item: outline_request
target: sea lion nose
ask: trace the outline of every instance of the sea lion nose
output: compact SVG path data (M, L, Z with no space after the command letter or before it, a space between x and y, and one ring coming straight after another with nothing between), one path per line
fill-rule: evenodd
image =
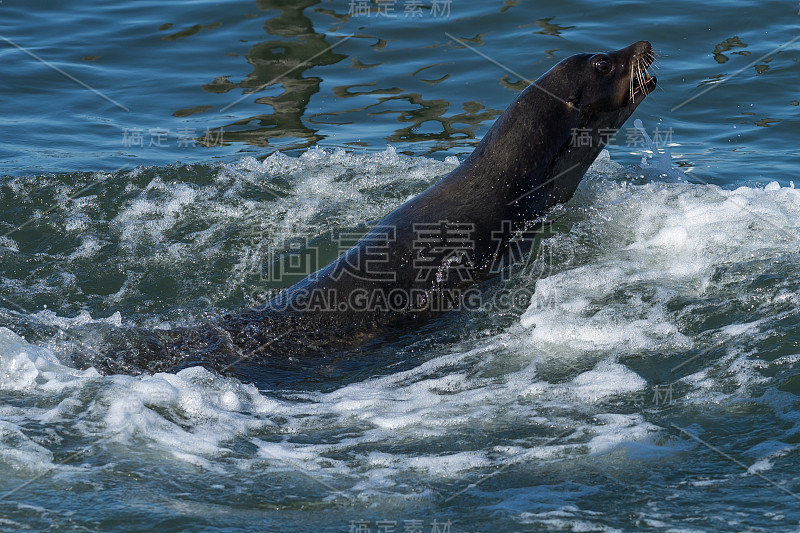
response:
M644 54L653 50L651 43L643 40L634 43L624 48L617 51L616 53L638 55Z
M638 41L631 46L634 52L638 55L643 55L648 54L653 52L653 47L649 41Z

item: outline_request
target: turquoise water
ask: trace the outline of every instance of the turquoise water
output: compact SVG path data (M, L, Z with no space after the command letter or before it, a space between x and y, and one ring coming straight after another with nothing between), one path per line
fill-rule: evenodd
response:
M0 530L117 531L453 531L797 531L799 526L800 260L798 89L800 4L789 2L630 2L486 3L404 2L19 2L0 3L3 116L0 179ZM290 385L260 389L198 368L143 377L101 375L66 363L72 350L103 348L89 327L177 327L252 303L277 286L263 283L263 258L293 235L310 241L381 217L461 162L521 88L572 53L620 48L645 38L658 50L658 85L587 175L573 201L552 213L553 227L531 264L515 270L505 287L535 296L502 314L485 310L448 316L411 336L371 348L368 357ZM632 120L638 118L659 149L672 153L672 164L659 167Z

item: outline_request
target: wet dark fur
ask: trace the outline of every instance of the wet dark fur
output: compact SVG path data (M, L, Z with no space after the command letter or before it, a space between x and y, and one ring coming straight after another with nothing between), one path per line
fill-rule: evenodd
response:
M646 71L653 59L651 44L641 41L621 50L602 54L578 54L561 61L516 97L467 159L451 173L391 213L342 257L288 289L266 305L229 314L202 325L165 332L132 331L123 334L113 355L83 360L81 366L92 364L107 372L162 371L200 364L250 380L265 367L322 357L361 345L392 327L436 314L423 308L401 312L358 311L338 305L354 290L416 289L428 295L430 304L439 290L463 287L465 281L454 275L438 280L418 280L414 260L414 223L435 223L442 221L473 224L475 248L469 266L473 285L490 276L491 267L507 247L509 238L527 223L543 216L552 206L570 200L584 174L603 147L606 130L619 128L656 84ZM394 283L347 276L334 280L330 274L345 260L365 271L362 252L386 225L396 230L382 268L394 274ZM307 291L335 289L340 298L332 310L309 309L303 298ZM590 132L591 142L578 146L572 141L576 131Z

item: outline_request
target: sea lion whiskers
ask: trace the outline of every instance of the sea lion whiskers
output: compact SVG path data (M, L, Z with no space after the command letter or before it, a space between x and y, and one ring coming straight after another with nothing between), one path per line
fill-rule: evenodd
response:
M647 69L655 63L655 53L651 50L647 50L644 54L635 56L635 64L632 65L629 86L629 93L631 102L639 94L647 94L647 85L653 78ZM636 80L636 85L634 89L634 77Z
M629 89L629 98L630 102L634 102L633 80L635 70L633 66L632 66L630 70ZM637 61L638 63L638 58Z
M646 71L646 67L643 67L640 60L637 60L637 65L639 68L637 71L637 80L639 88L639 91L643 93L645 90L644 84L645 86L644 74Z

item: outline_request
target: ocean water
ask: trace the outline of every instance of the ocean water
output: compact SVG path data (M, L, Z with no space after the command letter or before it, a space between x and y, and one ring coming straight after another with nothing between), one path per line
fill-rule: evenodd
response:
M795 2L499 2L453 1L39 2L4 0L0 6L3 118L0 149L0 531L342 531L346 532L597 531L798 531L800 524L800 222L800 103L800 6ZM90 331L183 326L254 303L282 285L264 278L265 258L297 237L308 243L381 217L462 162L519 90L572 53L617 49L645 38L657 49L659 85L593 165L572 201L555 209L535 255L500 284L519 297L500 314L489 308L450 314L407 337L371 347L350 364L287 383L258 387L199 368L137 377L75 369L68 361L73 350L102 348ZM653 147L633 124L639 120Z

